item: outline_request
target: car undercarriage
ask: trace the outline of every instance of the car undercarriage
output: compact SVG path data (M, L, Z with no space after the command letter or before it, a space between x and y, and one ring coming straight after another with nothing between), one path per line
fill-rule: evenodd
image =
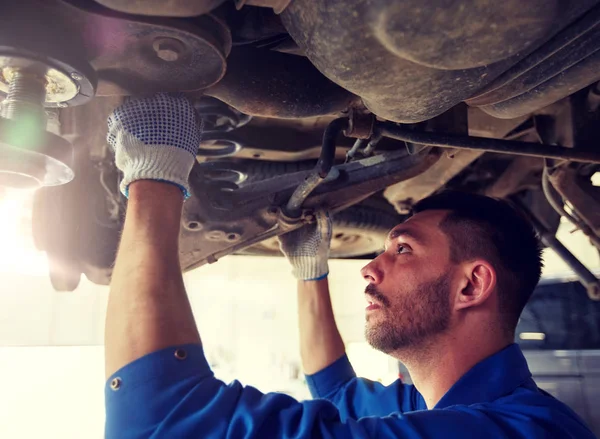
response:
M564 2L557 0L504 1L330 0L22 0L4 4L0 22L0 91L4 96L0 129L0 184L13 188L37 188L33 210L33 232L36 246L47 253L52 283L57 290L74 290L83 273L94 283L108 284L128 200L119 193L119 174L106 139L106 116L127 97L162 92L183 92L193 103L205 127L198 158L190 177L192 197L185 202L180 245L181 268L189 270L231 254L278 255L276 236L313 221L315 209L326 208L334 213L333 257L369 256L378 252L387 231L406 216L415 202L442 189L470 191L510 200L532 219L544 244L556 250L578 275L592 299L600 300L600 282L554 237L561 217L568 219L600 249L600 191L591 179L600 169L600 111L600 3L594 0Z

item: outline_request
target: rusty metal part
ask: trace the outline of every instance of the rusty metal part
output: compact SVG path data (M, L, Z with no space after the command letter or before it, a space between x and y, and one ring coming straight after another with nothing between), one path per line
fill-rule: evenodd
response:
M548 175L549 181L564 200L568 201L577 218L576 222L590 239L594 245L600 249L600 189L592 185L590 178L585 178L579 175L577 167L572 165L562 165L549 170ZM567 218L572 220L571 215L567 215Z
M600 5L597 5L537 50L498 77L476 96L466 100L468 104L480 107L484 111L498 118L510 118L528 114L553 103L591 84L599 79L600 54L597 50L600 39Z
M584 265L556 238L555 233L547 229L544 225L541 218L538 218L530 208L524 203L518 199L513 200L527 216L538 233L543 244L550 248L570 267L579 279L581 283L586 289L588 296L591 300L600 300L600 280Z
M413 131L400 125L388 122L376 122L375 132L380 132L383 136L414 143L447 148L451 148L486 151L504 154L521 155L589 163L600 163L600 154L583 147L573 148L567 148L558 146L498 139L491 139L469 136L465 136L443 133L436 133Z
M153 42L152 46L158 57L164 61L169 62L174 62L178 60L185 52L185 46L182 41L173 38L163 37L158 37Z
M62 106L66 105L78 96L80 89L78 82L84 81L84 77L80 75L77 82L73 79L69 73L58 70L46 63L42 63L36 60L18 57L0 56L0 91L8 94L9 90L10 84L19 81L17 77L25 74L36 77L38 81L44 89L43 101L38 104L41 106ZM93 95L93 86L88 79L82 88L90 90Z
M46 84L44 75L20 70L15 70L10 76L6 98L2 103L2 117L13 120L20 120L28 124L24 129L34 128L39 130L45 128L46 122L46 115L43 107L45 100Z
M192 20L180 20L126 15L106 9L95 3L81 0L25 0L3 4L3 12L0 16L0 55L19 56L36 59L60 60L68 66L78 68L70 71L57 65L56 70L67 72L76 83L79 77L88 78L96 71L98 79L97 95L129 95L176 91L199 90L209 87L221 79L226 69L226 58L231 46L231 39L228 28L218 19L209 15L203 15ZM171 46L177 45L177 59L174 58L172 47L167 50L155 49L154 45L157 39L170 39ZM91 65L92 73L85 69Z
M483 153L480 151L456 151L451 157L445 154L441 155L440 159L424 173L419 175L412 179L401 182L389 187L384 190L384 195L394 206L399 213L404 214L409 212L413 204L422 199L430 195L443 186L451 179L479 157Z
M301 226L309 220L310 210L325 208L334 212L359 202L389 185L405 179L414 177L428 168L439 159L439 155L426 150L414 155L407 155L405 151L400 150L337 166L339 178L320 184L308 197L304 203L302 219L293 225L284 220L285 231L280 221L282 209L296 189L312 171L306 171L288 174L247 185L237 190L220 191L216 189L203 177L200 164L194 168L190 180L193 195L184 205L184 221L193 218L201 221L205 230L219 229L239 233L241 239L235 243L220 241L208 241L200 234L183 229L180 250L182 267L186 270L211 262L263 240Z
M346 110L359 100L358 98L324 77L307 59L298 56L247 47L233 49L228 59L227 73L220 82L205 91L206 95L214 97L249 115L276 118L301 118L333 114Z
M384 197L393 205L397 212L405 214L409 212L413 204L436 191L480 156L483 152L475 151L469 151L447 150L448 154L442 154L439 160L425 172L415 178L398 183L389 187L384 190ZM466 105L459 105L426 123L426 130L448 132L459 134L468 134L468 114ZM408 144L409 150L413 150L419 145Z
M352 110L348 119L348 126L343 133L348 137L351 137L359 139L368 139L372 137L375 120L375 116L371 113L362 113Z
M282 13L292 0L235 0L236 9L240 10L244 5L263 7L272 8L274 13L278 14Z
M469 135L474 136L490 138L503 138L509 133L526 121L530 116L525 116L512 119L498 119L491 116L477 108L467 107L468 119L468 129Z
M329 175L332 168L335 157L335 152L338 136L350 127L348 118L338 118L330 123L324 132L320 158L314 169L296 189L290 198L284 210L286 216L292 218L298 218L301 213L301 209L304 202L313 190L317 188Z
M67 106L80 105L86 103L94 96L96 84L96 75L91 66L81 61L74 62L62 56L52 57L48 54L19 51L16 47L0 47L0 92L8 94L11 83L19 82L19 76L26 75L37 78L38 83L44 88L42 99L38 106L63 108ZM40 88L30 80L27 89Z
M497 198L505 198L523 189L529 184L534 184L539 187L539 174L543 168L543 160L537 157L521 156L515 158L490 187L485 189L485 195ZM532 179L532 173L538 175L534 182Z
M400 214L408 212L414 203L432 194L439 189L464 170L484 153L483 151L474 151L450 149L447 154L442 154L439 160L425 172L411 179L393 185L385 189L384 195ZM456 107L428 122L427 130L437 130L454 133L476 135L488 138L502 138L516 127L522 124L527 118L522 118L511 120L498 120L493 118L480 110L462 105Z
M564 3L557 0L529 0L525 9L520 0L496 2L473 0L459 2L429 1L425 9L421 0L390 1L386 0L333 2L325 0L294 0L281 15L283 23L292 37L305 54L324 75L362 98L367 108L379 117L398 122L411 123L427 120L440 114L476 93L509 68L525 57L595 4L594 0Z
M206 14L222 4L225 0L94 0L98 3L113 10L129 14L171 17L188 17Z
M252 122L235 130L219 134L220 140L236 143L242 146L234 158L241 158L273 162L289 162L316 159L320 156L323 130L333 118L326 118L326 124L320 122L314 126L300 127L293 124L299 120L284 120L270 119L268 123L263 125L263 121L254 118ZM336 158L343 161L345 153L351 148L353 142L351 138L341 137L336 148ZM398 142L390 139L385 139L380 145L380 150L389 150L396 149L400 146Z

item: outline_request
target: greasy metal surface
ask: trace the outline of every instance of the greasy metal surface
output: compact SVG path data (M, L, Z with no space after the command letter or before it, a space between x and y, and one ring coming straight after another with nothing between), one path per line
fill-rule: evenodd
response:
M407 213L414 203L435 192L480 156L484 152L474 151L449 150L442 154L439 160L423 173L411 179L400 182L385 189L384 196L394 207L398 213ZM459 105L426 123L426 130L448 132L460 134L468 134L469 119L467 105Z
M205 15L189 20L180 20L134 16L118 13L91 2L80 0L24 0L5 4L0 18L0 55L17 53L24 57L30 54L42 54L53 59L59 59L72 66L91 64L99 77L97 95L142 94L163 91L199 90L210 86L220 80L225 71L226 64L225 60L231 44L229 32L225 25L212 16ZM182 42L182 50L176 61L166 61L159 57L153 46L155 38L171 38ZM79 72L70 71L71 78ZM87 72L82 72L84 77L88 77Z
M81 58L73 54L63 53L59 47L48 48L41 44L27 44L26 40L22 43L12 43L5 38L0 28L0 41L8 45L0 45L0 92L8 93L9 84L17 72L29 72L44 78L46 93L44 107L56 107L77 106L88 102L94 95L97 82L96 74L92 67ZM56 53L51 52L52 48Z
M0 92L8 93L10 84L16 75L22 74L22 72L30 72L41 78L45 92L45 96L42 103L48 106L52 106L56 104L70 101L78 95L79 91L79 85L72 79L70 75L40 62L36 60L31 60L24 58L0 56Z
M374 124L376 117L371 113L364 114L353 110L350 112L348 126L344 132L346 136L359 139L368 139L372 137Z
M187 17L205 14L211 11L226 0L94 0L104 6L114 10L130 14L155 16L176 17Z
M485 88L485 90L466 102L470 105L478 106L491 115L501 118L509 118L521 116L548 105L581 89L600 79L600 55L597 51L600 43L600 6L596 6L537 50L500 76Z
M515 158L490 187L485 189L485 195L497 198L505 198L523 189L525 184L530 181L532 172L538 174L534 184L539 185L539 174L543 168L543 159L537 157L521 156Z
M552 158L591 163L600 163L600 153L593 152L588 148L583 147L573 148L568 148L552 145L496 139L490 139L468 136L463 136L444 133L435 133L412 131L402 126L387 122L377 122L375 130L380 132L383 136L414 143L447 148L455 148L486 151L507 154Z
M355 96L324 77L307 59L298 56L247 47L234 48L227 60L228 64L227 73L220 82L205 91L206 95L213 96L246 114L258 116L281 118L300 118L331 114L345 110L357 100Z
M560 194L564 199L568 201L579 218L587 224L597 236L600 236L600 188L593 186L589 178L585 178L579 175L576 166L560 166L553 169L549 174L549 178L552 185Z
M8 119L19 121L21 122L23 130L35 129L43 131L46 127L46 114L43 106L45 101L46 87L44 75L40 73L27 71L16 70L10 77L10 81L6 97L2 103L2 116Z
M452 155L442 154L439 160L425 172L412 179L401 182L386 188L383 195L392 203L399 213L408 213L413 204L433 193L440 188L479 157L484 151L473 151L464 150L460 151L452 152Z
M542 223L542 219L537 218L533 211L524 203L516 201L522 211L526 213L538 233L543 244L551 248L573 271L577 276L582 284L586 289L589 298L593 300L600 300L600 280L567 249L556 237L554 232L548 231Z
M331 122L327 127L323 135L323 139L320 157L314 169L296 189L287 202L284 212L287 217L296 218L300 217L302 205L312 191L327 178L334 163L337 140L341 133L349 127L349 122L348 118L338 118Z
M432 118L471 96L539 46L596 3L592 0L573 2L538 0L527 1L525 6L521 0L494 2L483 0L472 0L465 2L429 2L425 8L420 0L390 2L386 0L338 2L322 0L294 0L281 15L285 26L305 54L325 76L363 98L365 105L378 116L398 122L416 122Z
M255 183L234 191L221 191L203 178L199 167L195 167L190 178L193 196L184 205L184 223L194 221L202 226L193 232L186 228L182 232L180 243L182 267L187 270L211 262L257 242L282 233L284 229L278 228L279 207L286 203L293 192L311 171L284 175ZM439 156L425 150L415 155L408 155L403 151L388 153L335 167L339 172L338 178L322 184L312 192L304 204L305 208L312 209L321 206L334 212L356 203L391 184L418 175L438 160ZM216 231L222 232L215 235L221 239L213 239ZM298 222L295 227L301 226L303 222ZM287 231L294 227L289 225Z

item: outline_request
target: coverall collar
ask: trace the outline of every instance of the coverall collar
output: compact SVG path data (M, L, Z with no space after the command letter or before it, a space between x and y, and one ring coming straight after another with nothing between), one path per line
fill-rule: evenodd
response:
M526 360L519 346L513 343L495 354L479 362L457 381L436 404L435 409L442 409L456 404L467 405L494 401L503 396L511 394L515 389L529 380L529 384L534 386Z

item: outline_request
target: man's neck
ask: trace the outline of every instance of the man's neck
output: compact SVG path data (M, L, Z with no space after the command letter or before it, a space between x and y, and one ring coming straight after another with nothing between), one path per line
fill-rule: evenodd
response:
M469 339L450 339L444 337L421 347L404 350L395 355L407 368L415 386L426 402L428 409L432 409L455 383L476 364L501 350L511 343L504 340L498 340L494 342Z

